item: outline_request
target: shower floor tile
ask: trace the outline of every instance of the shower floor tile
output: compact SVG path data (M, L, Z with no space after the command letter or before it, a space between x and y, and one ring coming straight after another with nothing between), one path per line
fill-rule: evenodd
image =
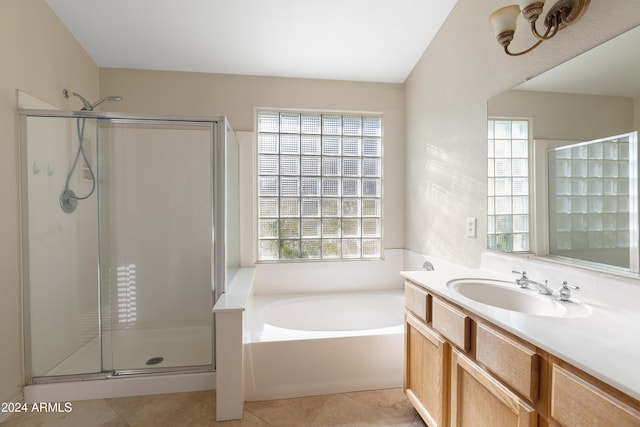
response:
M244 419L222 422L215 422L215 391L194 392L82 401L72 402L72 411L67 413L44 413L28 412L12 415L2 427L28 426L137 427L154 426L187 427L210 426L376 426L421 427L426 426L404 396L402 389L389 389L278 400L245 403Z

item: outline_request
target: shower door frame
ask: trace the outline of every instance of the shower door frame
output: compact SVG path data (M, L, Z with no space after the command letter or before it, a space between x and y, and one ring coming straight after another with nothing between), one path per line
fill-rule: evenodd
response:
M142 114L109 112L45 110L34 109L19 109L20 120L19 153L21 238L22 246L22 296L23 319L22 326L25 384L38 384L101 379L172 373L207 372L215 371L216 362L215 353L215 319L211 311L212 364L204 367L149 368L142 370L133 370L103 371L95 373L33 377L32 370L30 288L28 184L27 131L27 118L32 117L71 119L94 119L97 125L100 121L114 122L165 123L189 123L210 124L212 128L211 151L211 177L210 188L213 193L211 211L212 222L211 227L211 270L212 308L217 300L226 290L227 269L226 256L226 215L225 202L227 198L226 165L227 143L227 131L234 132L225 116L193 116ZM100 349L100 365L103 369L103 334L101 304L101 288L100 265L98 261L97 281L98 337ZM100 260L100 243L98 239L97 255Z

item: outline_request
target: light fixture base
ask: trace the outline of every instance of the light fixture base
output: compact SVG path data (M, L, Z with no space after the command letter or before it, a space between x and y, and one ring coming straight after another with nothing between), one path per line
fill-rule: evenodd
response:
M496 38L499 44L503 47L507 47L514 38L514 31L512 30L507 30L497 35Z
M559 15L559 30L579 20L584 14L589 6L590 0L558 0L551 8L547 14L545 20L545 24L548 26L552 25L553 17Z
M544 4L543 2L537 2L531 4L523 9L521 12L526 21L530 22L535 22L543 12Z

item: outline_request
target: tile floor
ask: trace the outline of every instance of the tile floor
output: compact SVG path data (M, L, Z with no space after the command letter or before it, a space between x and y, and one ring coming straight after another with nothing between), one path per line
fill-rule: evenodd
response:
M421 427L425 425L404 395L402 389L379 390L307 397L302 398L246 403L243 419L223 422L215 422L215 391L208 391L81 401L72 402L72 411L68 413L22 413L12 415L1 427L71 426L88 427L165 426L169 427L228 426L386 426Z

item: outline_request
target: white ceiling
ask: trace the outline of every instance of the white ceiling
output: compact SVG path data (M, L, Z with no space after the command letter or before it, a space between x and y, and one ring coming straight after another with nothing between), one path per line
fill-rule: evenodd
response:
M403 83L455 4L457 0L47 0L49 5L96 63L99 67L109 67L324 79L398 83Z

